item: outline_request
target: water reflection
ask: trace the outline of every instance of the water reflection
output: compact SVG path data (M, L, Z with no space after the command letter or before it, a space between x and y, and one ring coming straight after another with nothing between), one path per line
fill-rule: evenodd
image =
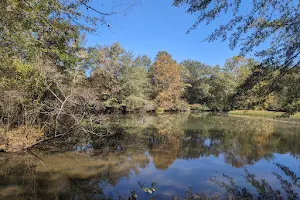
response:
M277 123L273 121L263 120L259 120L239 119L221 116L199 115L193 116L179 115L175 115L162 120L158 118L157 125L151 124L155 129L152 134L148 134L150 143L149 145L150 153L156 163L162 167L162 161L165 160L165 164L162 169L166 169L172 162L178 158L187 159L197 159L204 156L210 156L212 155L217 157L223 154L226 162L235 167L242 167L246 165L252 165L263 158L266 159L272 159L273 153L290 153L296 157L300 154L300 146L297 141L300 139L300 126L294 125L294 130L291 124L281 123ZM164 124L159 124L159 121L164 121Z
M0 198L7 199L102 199L110 197L117 199L119 195L129 195L132 188L139 187L138 182L157 183L160 193L159 199L172 194L184 193L187 188L191 186L204 192L225 192L208 181L217 172L228 173L239 182L243 167L252 167L255 173L263 177L277 168L271 163L280 161L293 169L297 169L295 173L299 176L300 134L300 125L296 123L288 123L279 121L230 117L221 115L199 114L189 114L185 113L180 114L153 116L140 116L132 115L115 118L108 123L102 124L103 130L113 132L112 136L104 138L78 132L69 137L54 141L40 147L32 152L20 155L13 154L0 154ZM138 195L142 199L147 197L142 190ZM268 167L268 173L263 171ZM275 182L272 186L279 186Z
M56 154L44 155L39 158L28 154L22 155L10 155L2 160L0 164L1 170L0 197L8 199L44 199L43 196L49 196L48 199L54 199L59 196L59 199L71 199L75 198L79 199L86 198L99 199L94 197L98 196L100 200L104 197L101 187L98 187L98 183L105 182L114 186L123 178L129 178L132 173L138 175L141 169L147 167L150 158L142 153L137 153L125 152L120 155L114 153L98 156L88 156L84 154L73 152L66 152Z
M282 164L276 163L275 166L281 170L281 173L277 172L272 173L276 179L280 182L281 188L284 192L278 189L274 188L270 185L268 180L262 179L261 180L257 179L255 174L251 173L246 169L244 170L244 174L243 176L248 184L257 192L255 193L246 187L241 186L236 184L233 177L223 174L223 180L215 177L210 180L227 191L227 199L245 199L249 200L254 199L283 199L296 200L300 198L300 177L297 177L297 174L290 170L290 168ZM284 173L285 177L282 177Z

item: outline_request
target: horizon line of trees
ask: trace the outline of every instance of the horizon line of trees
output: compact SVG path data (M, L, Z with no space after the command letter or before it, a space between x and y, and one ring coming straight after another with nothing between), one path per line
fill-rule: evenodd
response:
M285 66L283 71L276 66L267 66L252 59L236 56L227 60L224 66L210 66L194 60L186 60L181 63L177 63L168 52L159 52L153 62L145 55L136 56L131 52L126 50L117 43L110 46L99 46L88 48L84 46L84 33L94 32L96 24L108 25L106 19L116 13L99 13L100 19L82 13L82 7L86 8L87 1L73 1L63 2L55 0L48 1L22 0L5 0L0 2L0 37L0 126L6 130L24 125L37 126L44 128L50 134L57 136L66 134L75 127L89 133L96 133L90 129L85 129L82 124L95 124L99 119L99 114L132 111L183 111L188 110L188 104L199 104L213 111L221 111L235 109L262 109L295 112L300 110L300 78L299 67L293 67ZM286 69L292 69L285 73Z
M48 59L40 58L34 62L28 63L13 57L1 64L1 78L0 87L2 95L0 100L1 122L8 125L13 123L22 124L26 122L35 123L41 118L51 119L57 122L61 116L72 116L75 121L89 114L121 112L148 111L162 110L169 111L185 111L189 109L188 104L199 104L213 111L226 111L234 109L260 109L291 112L299 111L299 100L300 76L297 72L289 74L276 84L276 90L270 93L265 92L269 83L279 72L278 70L273 71L269 78L256 83L252 88L241 91L247 83L249 77L258 71L263 69L255 59L237 56L227 59L224 66L210 66L194 60L185 60L178 64L167 51L159 51L153 63L148 56L144 55L135 56L133 52L127 51L117 42L109 46L97 46L86 49L82 48L75 53L80 59L74 65L64 68Z
M277 77L280 72L279 70L274 70L264 79L247 88L245 86L253 84L250 79L254 74L265 70L264 66L252 58L247 58L240 56L235 56L226 60L224 66L217 65L213 66L205 64L195 60L187 59L178 64L167 51L159 51L153 62L147 55L141 55L135 56L133 52L127 51L116 42L110 46L100 46L88 49L86 58L83 65L82 69L90 74L87 78L98 92L100 99L103 103L104 107L115 111L122 107L127 109L127 111L151 111L159 109L169 111L186 111L188 108L188 104L199 104L213 111L226 111L234 109L247 109L295 112L299 111L299 95L300 77L297 72L288 74L275 84L276 90L269 92L269 87Z
M276 84L277 90L270 93L265 92L272 77L259 82L252 88L239 93L247 82L248 77L259 69L259 63L253 59L237 56L227 59L224 66L210 66L194 60L185 60L178 64L167 51L159 51L153 63L148 56L144 55L135 56L133 52L127 51L117 42L109 46L98 46L86 49L81 48L76 54L80 59L76 64L65 69L47 59L40 59L30 64L14 58L5 65L1 65L1 78L0 87L2 95L0 100L1 122L9 127L13 124L33 124L42 121L52 121L56 123L70 117L74 123L88 116L104 113L152 111L185 111L189 109L189 104L199 104L213 111L226 111L234 109L260 109L291 112L299 111L299 101L300 75L296 73L288 74L281 82ZM279 71L273 71L274 78Z

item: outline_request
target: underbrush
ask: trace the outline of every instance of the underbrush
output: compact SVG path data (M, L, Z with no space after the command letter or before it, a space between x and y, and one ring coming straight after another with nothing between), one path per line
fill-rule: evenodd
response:
M295 119L300 119L300 112L296 112L296 113L290 116L290 118Z
M207 106L199 104L190 104L189 107L191 111L210 111L210 110Z
M18 152L24 149L33 145L44 137L44 131L40 128L36 126L19 126L19 127L11 129L11 130L0 129L0 150L7 152Z

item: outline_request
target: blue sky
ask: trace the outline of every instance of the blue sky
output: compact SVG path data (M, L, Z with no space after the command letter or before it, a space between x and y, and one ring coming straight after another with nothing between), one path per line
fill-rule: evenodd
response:
M111 30L105 27L100 27L96 34L92 34L87 35L87 45L92 46L97 44L102 45L109 45L115 42L119 42L126 50L131 50L136 54L145 54L153 59L159 50L167 51L172 55L174 59L180 62L185 59L193 59L207 64L214 65L218 64L223 65L226 59L239 53L239 49L230 50L227 42L216 41L211 43L201 41L218 26L227 22L228 18L227 16L218 19L208 26L202 24L195 30L188 34L185 33L197 18L197 15L191 15L186 13L186 7L176 7L172 6L172 0L142 0L140 5L135 6L131 11L128 11L126 16L120 15L109 18L108 19L111 26ZM100 10L103 9L102 4L109 4L110 0L101 1L101 6L99 0L93 0L90 5Z

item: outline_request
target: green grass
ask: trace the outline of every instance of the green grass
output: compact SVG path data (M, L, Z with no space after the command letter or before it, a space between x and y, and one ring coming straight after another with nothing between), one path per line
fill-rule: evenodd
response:
M270 111L262 110L235 110L227 112L229 113L227 114L231 115L242 115L253 116L268 117L277 118L282 117L286 117L294 119L300 119L300 112L298 112L292 115L287 115L287 113L283 112Z
M295 119L300 119L300 112L296 112L296 113L290 116L290 118Z
M232 110L234 111L229 111L228 114L231 115L245 115L254 116L271 117L275 117L275 118L284 116L285 113L283 112L268 111L262 110Z

